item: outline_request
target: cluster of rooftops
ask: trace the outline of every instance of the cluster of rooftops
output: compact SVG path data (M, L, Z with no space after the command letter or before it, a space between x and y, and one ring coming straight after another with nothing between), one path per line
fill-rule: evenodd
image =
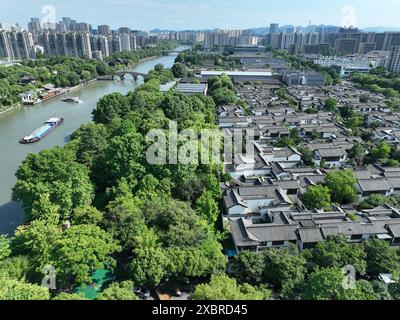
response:
M295 167L285 161L270 163L250 169L245 174L234 177L228 182L221 184L223 191L223 209L224 217L230 221L231 230L234 242L238 250L244 247L257 250L264 247L287 246L292 242L298 244L300 249L314 245L319 241L323 241L330 235L342 233L349 236L349 241L362 241L374 236L393 242L400 240L395 232L397 223L400 228L400 216L397 209L387 206L364 211L358 211L355 206L335 207L335 212L312 211L308 210L301 200L301 196L311 186L323 184L328 173L337 169L320 169L301 166L300 162ZM370 165L366 167L352 168L357 181L356 188L360 201L371 195L382 195L387 196L400 194L400 168L387 168L376 165ZM258 234L263 234L262 238L252 237L253 229ZM246 242L250 240L256 241L260 240L258 245L254 246ZM294 150L287 148L287 155L291 153L298 155ZM347 217L352 213L352 219L357 216L357 221L352 221ZM311 238L318 241L310 241Z
M278 97L277 87L270 84L241 84L235 85L238 97L245 101L248 109L237 106L223 106L218 109L217 122L224 135L234 135L235 130L241 130L245 139L249 133L247 129L251 129L253 150L252 154L234 154L232 161L224 163L224 171L230 174L231 181L220 184L223 191L223 218L229 222L232 237L237 251L248 249L256 251L271 247L284 247L292 243L303 249L312 247L331 236L342 234L346 236L350 242L359 242L375 237L388 241L394 245L400 245L400 213L398 209L387 205L370 210L358 210L355 205L343 206L333 206L332 212L310 210L302 203L302 196L309 187L325 183L325 176L331 171L347 168L352 170L356 179L356 192L361 202L373 194L387 196L400 194L400 168L391 168L376 164L361 167L350 163L348 154L355 144L364 144L363 140L335 118L335 113L324 110L323 106L328 98L335 98L338 108L349 107L361 114L368 123L376 122L380 125L375 129L373 139L377 143L383 140L396 144L395 136L400 130L400 114L390 110L386 104L383 96L358 89L348 83L327 88L297 86L285 88L285 97ZM294 132L300 142L295 146L277 147L280 141L293 137ZM311 165L305 166L307 155L302 153L302 146L311 151ZM386 137L379 136L377 132L386 133ZM308 108L315 108L315 112L308 112ZM369 95L366 102L365 95Z
M356 243L361 242L373 237L388 241L395 245L400 245L400 212L394 208L387 205L370 210L364 210L356 213L357 221L353 221L348 218L345 211L340 208L333 212L321 212L271 211L266 215L265 222L261 223L255 224L250 220L244 218L234 219L230 220L230 228L237 251L246 250L252 250L259 251L267 248L288 246L292 243L298 245L300 250L312 248L318 243L325 240L330 237L341 234L348 237L348 241Z

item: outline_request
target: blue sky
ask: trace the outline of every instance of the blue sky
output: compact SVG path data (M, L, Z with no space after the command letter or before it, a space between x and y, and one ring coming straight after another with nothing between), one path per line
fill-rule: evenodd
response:
M342 25L344 15L341 11L345 5L352 5L355 9L355 19L357 26L362 28L372 26L400 27L398 16L400 9L400 0L246 0L43 0L0 0L0 21L10 23L19 22L23 27L31 17L43 17L41 10L43 5L51 5L55 7L57 20L64 16L69 16L81 21L86 21L96 26L100 24L109 24L113 27L127 26L136 29L149 30L155 28L182 30L187 29L220 28L243 28L267 26L272 22L277 22L281 24L308 25L310 19L315 24L325 24Z

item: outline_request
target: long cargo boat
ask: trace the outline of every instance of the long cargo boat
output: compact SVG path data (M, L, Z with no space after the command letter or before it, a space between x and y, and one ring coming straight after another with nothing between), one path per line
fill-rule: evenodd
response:
M37 129L28 136L25 137L20 140L21 145L22 144L27 144L34 143L39 141L49 134L52 131L64 122L64 118L51 118L45 122L43 126Z

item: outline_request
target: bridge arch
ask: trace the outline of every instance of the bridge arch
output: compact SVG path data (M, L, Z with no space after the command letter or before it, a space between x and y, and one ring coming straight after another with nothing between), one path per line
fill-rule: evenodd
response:
M113 80L118 79L118 77L121 81L124 80L128 76L132 77L135 82L141 78L144 80L147 75L143 73L136 72L130 71L122 71L120 72L116 72L113 76Z

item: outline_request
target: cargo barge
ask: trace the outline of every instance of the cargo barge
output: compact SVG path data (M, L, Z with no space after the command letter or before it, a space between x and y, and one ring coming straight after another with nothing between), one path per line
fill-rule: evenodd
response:
M44 138L46 136L56 128L64 122L64 118L51 118L45 122L43 126L37 129L28 136L25 137L20 140L21 145L22 144L28 144L37 142Z

